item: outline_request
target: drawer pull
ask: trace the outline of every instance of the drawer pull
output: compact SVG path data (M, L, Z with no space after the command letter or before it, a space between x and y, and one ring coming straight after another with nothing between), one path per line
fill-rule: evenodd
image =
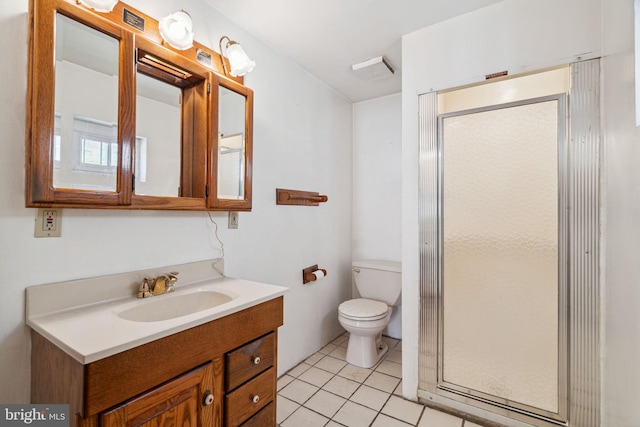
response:
M254 404L259 402L260 399L258 395L254 395L252 399L252 400Z
M203 406L210 406L214 401L214 397L213 392L212 394L210 390L208 390L204 393L203 400Z
M254 365L258 365L260 363L261 359L259 356L255 356L257 357L254 357L253 361Z

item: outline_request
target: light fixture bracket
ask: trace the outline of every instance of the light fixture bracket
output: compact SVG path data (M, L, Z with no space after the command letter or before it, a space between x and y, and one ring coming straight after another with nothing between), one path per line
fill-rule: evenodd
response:
M111 12L115 6L118 2L118 0L76 0L78 4L82 4L98 12L107 13Z

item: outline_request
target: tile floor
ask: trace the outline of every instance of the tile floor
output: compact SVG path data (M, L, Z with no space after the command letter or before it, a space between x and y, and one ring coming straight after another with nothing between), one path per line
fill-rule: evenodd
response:
M371 369L366 369L347 364L345 360L348 335L345 333L278 379L277 416L278 425L282 427L304 427L308 426L347 427L481 427L478 425L454 416L431 409L419 404L401 398L401 341L385 337L383 338L389 346L389 351L382 361Z

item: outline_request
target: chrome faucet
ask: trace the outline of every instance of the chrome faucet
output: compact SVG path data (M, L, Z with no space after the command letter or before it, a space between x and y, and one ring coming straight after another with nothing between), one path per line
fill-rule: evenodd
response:
M174 284L178 281L177 276L180 272L171 272L166 274L163 274L155 278L144 278L140 285L137 296L139 298L145 298L175 291Z

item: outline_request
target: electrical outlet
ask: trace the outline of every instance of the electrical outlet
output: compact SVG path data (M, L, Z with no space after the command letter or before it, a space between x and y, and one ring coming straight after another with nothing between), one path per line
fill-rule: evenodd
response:
M61 237L61 222L62 210L49 208L38 208L35 223L35 228L34 237Z
M231 212L230 210L228 220L228 229L238 229L239 221L239 213L237 212Z

